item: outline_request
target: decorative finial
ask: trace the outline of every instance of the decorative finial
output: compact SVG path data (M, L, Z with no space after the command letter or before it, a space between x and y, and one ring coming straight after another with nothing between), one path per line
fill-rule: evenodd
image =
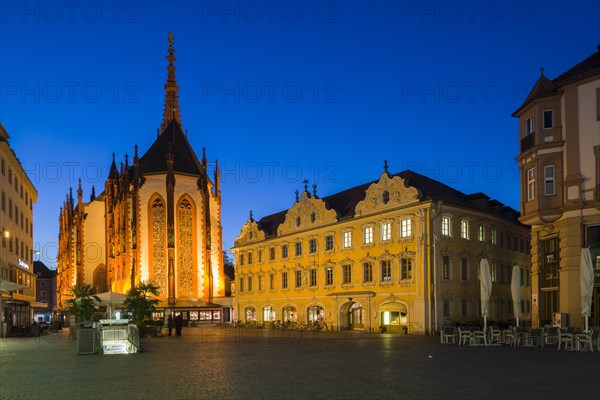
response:
M115 163L115 154L113 151L112 156L112 162Z
M299 192L297 189L295 192L295 201L298 202L299 200Z
M78 180L78 190L81 190L82 189L81 182L82 184L82 180L80 177Z
M125 157L125 167L128 167L128 155L126 152Z
M254 211L250 210L249 215L249 219L250 221L254 221L253 216L253 212Z
M159 134L165 129L172 120L176 120L181 125L179 104L178 99L178 93L179 89L176 81L175 72L176 68L174 64L176 58L174 55L174 40L172 31L170 31L168 36L169 44L168 54L166 57L168 61L167 69L168 73L167 80L164 87L165 89L165 101L163 113L163 121L159 130Z
M95 186L93 185L91 190L90 201L94 201L96 196L95 191Z
M317 185L315 184L312 185L313 191L313 195L316 199L317 195Z
M303 180L304 187L304 191L307 192L308 192L308 181L309 183L308 179L304 179L306 180Z
M202 164L203 166L207 166L208 162L206 156L206 149L204 146L202 150L203 155L202 160Z
M540 76L543 77L544 77L544 67L541 67L540 70Z
M136 143L134 146L134 159L137 159L138 157L138 146Z
M384 160L384 172L387 173L388 173L388 164L387 160Z

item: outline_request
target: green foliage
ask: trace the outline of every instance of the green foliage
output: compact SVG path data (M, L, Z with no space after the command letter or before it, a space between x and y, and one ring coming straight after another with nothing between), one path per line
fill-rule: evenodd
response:
M127 297L123 304L126 311L131 313L133 321L137 323L141 323L146 319L150 319L153 311L154 311L159 301L156 297L159 293L159 286L151 282L139 282L141 283L127 292Z
M98 320L98 315L96 312L96 306L100 299L97 295L96 288L89 284L85 284L82 286L74 286L70 288L70 294L72 298L66 301L68 313L76 316L77 322L96 320Z

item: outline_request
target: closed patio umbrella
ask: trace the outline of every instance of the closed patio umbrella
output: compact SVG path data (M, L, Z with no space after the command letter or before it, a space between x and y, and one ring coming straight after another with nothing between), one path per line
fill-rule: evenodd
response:
M115 305L122 304L125 300L127 298L125 294L118 293L111 291L101 293L97 295L100 300L99 304L107 306L108 314L108 319L112 318L112 306Z
M492 290L492 282L488 259L483 258L480 263L480 283L481 313L484 319L484 326L483 328L485 332L487 326L488 308Z
M520 294L521 278L520 267L516 265L513 266L511 285L511 291L513 303L514 315L516 319L516 326L519 326L519 319L521 315L520 302L521 301Z
M591 307L593 294L594 280L594 275L591 256L589 248L581 248L580 273L581 301L582 316L585 316L585 331L588 331L588 319L591 314Z

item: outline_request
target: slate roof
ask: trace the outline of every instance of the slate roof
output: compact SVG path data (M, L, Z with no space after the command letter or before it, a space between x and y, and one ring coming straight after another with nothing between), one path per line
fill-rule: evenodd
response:
M467 195L440 182L410 170L394 174L405 180L405 185L417 188L421 193L421 201L432 200L456 205L473 209L481 210L482 209L469 199L471 195ZM374 183L379 182L376 180L321 198L325 202L328 209L332 209L336 211L339 220L342 220L354 217L355 208L358 203L365 199L367 189ZM276 236L279 225L285 221L285 217L288 210L284 210L264 217L257 222L260 229L265 232L266 237L271 237ZM504 206L504 209L513 210L510 207ZM483 193L478 193L476 197L480 197Z
M34 261L34 273L39 277L37 278L46 279L51 279L55 277L56 275L56 271L54 270L49 269L43 262L39 261Z
M562 93L561 87L574 82L596 75L600 74L600 45L598 51L557 77L553 80L549 79L542 74L535 84L524 102L511 116L518 116L521 110L534 100L553 96Z
M158 137L148 150L140 159L140 174L167 173L167 167L166 156L169 150L171 144L174 155L174 172L198 176L203 174L201 164L177 121L173 119Z

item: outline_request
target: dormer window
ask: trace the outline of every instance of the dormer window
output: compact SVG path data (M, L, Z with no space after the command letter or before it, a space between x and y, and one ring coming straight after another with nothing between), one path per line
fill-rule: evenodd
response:
M298 217L296 219L296 226L299 227L301 223L301 219L302 218Z
M311 223L314 223L316 220L316 214L317 213L313 212L311 214Z
M382 195L382 200L383 204L387 204L388 203L390 199L390 195L389 191L385 190Z
M248 233L248 239L252 239L253 235L253 232L251 231L249 232Z

